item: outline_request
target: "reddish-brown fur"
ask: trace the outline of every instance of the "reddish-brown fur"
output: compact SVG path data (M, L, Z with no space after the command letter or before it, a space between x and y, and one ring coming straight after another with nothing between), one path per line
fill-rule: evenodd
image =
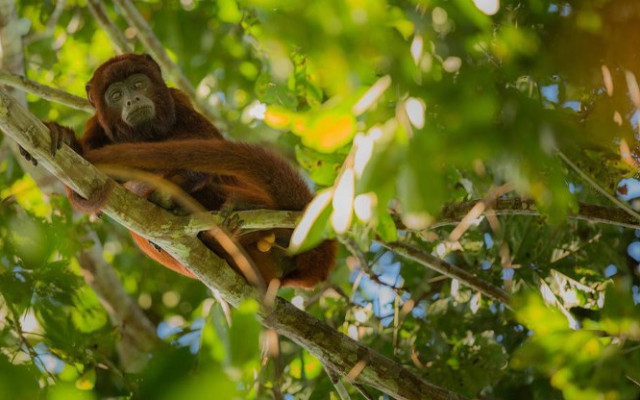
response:
M280 157L256 145L225 141L215 127L194 109L185 95L178 90L168 88L162 79L160 68L148 55L125 54L111 59L100 66L87 86L88 99L96 109L96 113L87 123L84 136L79 140L68 137L69 129L50 122L50 129L66 135L72 147L90 161L97 164L112 164L144 169L170 179L209 210L219 210L224 206L237 210L255 208L290 210L302 210L312 198L312 194L300 176ZM240 236L239 241L261 272L266 282L274 278L281 278L283 285L309 288L326 279L335 262L336 242L326 241L316 248L291 258L279 247L287 247L291 229L274 229ZM153 99L156 109L156 118L142 127L131 128L105 106L104 94L108 86L135 73L143 73L151 79L154 91ZM132 232L133 239L145 253L168 268L187 276L194 276L167 253ZM107 188L86 201L73 193L69 198L76 208L86 212L94 212L104 205ZM258 250L257 243L272 232L278 245L265 252ZM201 236L204 243L235 267L233 260L215 243L206 236ZM152 193L148 192L139 194L147 197Z

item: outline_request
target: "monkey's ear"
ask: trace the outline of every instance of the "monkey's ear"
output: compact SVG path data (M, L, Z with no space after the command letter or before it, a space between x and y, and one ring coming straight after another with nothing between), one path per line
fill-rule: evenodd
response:
M144 56L147 60L148 61L159 71L157 72L161 72L161 69L159 65L150 55L145 53Z
M93 100L90 89L91 89L91 82L89 82L85 85L85 89L87 94L87 98L90 104L95 108L94 100Z

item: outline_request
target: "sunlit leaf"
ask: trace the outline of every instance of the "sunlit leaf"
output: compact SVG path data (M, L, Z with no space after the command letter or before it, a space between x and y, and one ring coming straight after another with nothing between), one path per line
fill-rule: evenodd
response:
M333 189L325 189L317 194L316 196L307 207L302 218L298 224L292 235L289 250L293 253L299 253L318 245L322 240L333 209L331 205L333 194Z

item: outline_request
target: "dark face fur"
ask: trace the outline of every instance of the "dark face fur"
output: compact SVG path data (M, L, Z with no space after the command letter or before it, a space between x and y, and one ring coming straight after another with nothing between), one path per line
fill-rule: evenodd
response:
M100 124L112 141L117 143L122 142L154 141L165 139L175 123L175 108L173 99L162 78L159 66L147 55L124 54L111 59L100 66L87 86L88 99L96 109L96 115Z
M152 99L154 92L150 79L144 74L139 73L130 76L123 81L113 82L107 89L104 96L110 114L120 114L122 121L134 129L156 118L155 105Z

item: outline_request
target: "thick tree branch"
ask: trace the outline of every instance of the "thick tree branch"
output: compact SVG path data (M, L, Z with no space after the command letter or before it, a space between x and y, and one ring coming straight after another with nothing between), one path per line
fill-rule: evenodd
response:
M166 233L163 224L175 217L166 211L127 191L116 184L103 212L127 228L152 240L166 250L200 279L207 286L218 291L226 301L235 307L248 298L256 300L262 305L258 316L264 326L275 330L305 348L322 362L344 376L349 375L354 381L377 389L397 399L416 399L421 398L444 399L463 399L459 395L425 381L388 358L338 332L327 325L278 297L271 307L264 305L262 296L195 237L182 234ZM33 155L46 168L74 190L84 196L88 196L107 182L108 178L89 163L65 145L54 158L49 152L50 140L45 126L9 96L5 90L0 89L0 128Z
M11 0L0 0L0 68L8 71L12 73L24 75L24 56L15 1ZM38 182L43 181L49 175L33 167L33 165L25 160L19 160L22 169L27 172ZM23 91L14 89L9 89L9 93L21 104L26 106L26 96ZM9 148L14 154L18 154L18 149L15 144L6 142L0 145L0 149Z
M640 229L640 223L624 211L618 208L580 202L576 213L569 215L569 218L593 223L617 226L632 229ZM237 211L239 218L243 221L242 229L294 228L302 213L289 211L259 210ZM536 208L533 200L525 200L518 198L497 199L490 209L498 216L516 215L520 216L541 217L540 213ZM176 226L169 229L183 230L188 233L193 233L208 229L222 222L223 218L213 211L212 213L194 214L179 218ZM457 225L462 219L481 199L466 202L451 204L444 207L439 219L427 228L428 230L446 226ZM396 225L399 230L407 230L399 218L395 218Z

